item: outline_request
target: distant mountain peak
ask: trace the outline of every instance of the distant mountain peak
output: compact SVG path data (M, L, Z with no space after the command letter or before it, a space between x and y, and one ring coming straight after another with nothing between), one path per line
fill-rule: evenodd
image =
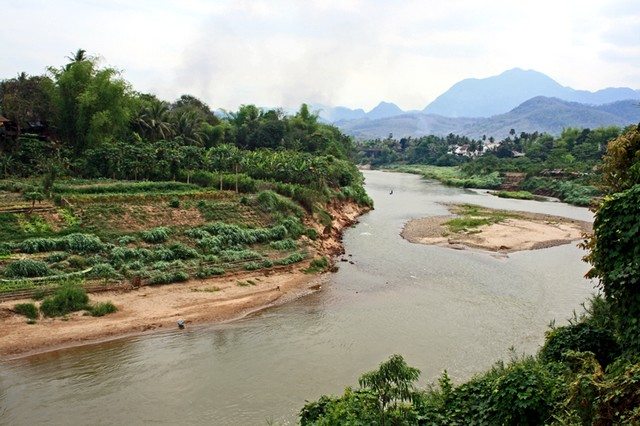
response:
M554 97L562 100L597 105L628 99L640 98L640 92L627 88L609 88L595 92L574 89L563 86L544 73L534 70L525 70L521 68L512 68L497 75L485 78L475 78L463 80L455 84L426 107L423 112L441 115L449 117L488 117L507 112L531 98L539 96Z
M366 114L367 118L374 119L389 117L400 115L405 112L395 104L390 102L383 101Z

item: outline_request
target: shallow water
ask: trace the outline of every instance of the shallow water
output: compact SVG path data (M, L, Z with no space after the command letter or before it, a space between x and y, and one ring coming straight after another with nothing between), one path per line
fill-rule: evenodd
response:
M266 424L266 420L295 424L296 414L306 399L311 400L325 393L337 393L393 353L402 353L410 364L421 369L423 384L435 379L445 368L455 380L462 380L490 366L495 360L508 358L510 346L520 353L535 353L551 320L568 318L593 291L593 284L582 277L589 267L580 260L584 252L573 245L510 254L506 259L484 253L410 244L398 235L407 219L448 213L439 202L468 202L497 208L532 211L591 221L590 211L560 203L500 199L481 192L449 188L413 175L367 171L367 190L376 203L376 209L361 218L361 222L345 234L345 249L355 264L340 262L340 271L330 276L320 292L230 324L171 331L45 354L0 364L0 424L139 424L144 423L187 424Z

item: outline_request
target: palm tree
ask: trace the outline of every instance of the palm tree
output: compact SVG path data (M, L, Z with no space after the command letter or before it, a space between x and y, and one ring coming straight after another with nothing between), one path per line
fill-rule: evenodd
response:
M70 60L72 62L81 62L88 59L86 55L86 50L82 49L78 49L75 53L71 51L71 56L67 56L66 58Z
M173 129L170 120L170 115L168 106L165 102L155 101L141 110L139 115L134 119L134 123L142 133L144 135L153 142L160 140L165 140L171 137L173 133Z
M201 122L198 116L192 111L179 113L174 120L174 125L175 135L182 138L186 142L190 144L200 145L202 142Z

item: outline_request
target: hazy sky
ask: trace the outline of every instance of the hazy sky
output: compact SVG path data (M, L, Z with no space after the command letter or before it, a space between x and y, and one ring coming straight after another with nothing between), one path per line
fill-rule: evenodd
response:
M538 70L573 88L593 90L611 86L640 87L640 0L567 0L507 1L451 0L395 1L319 0L309 1L141 0L0 0L1 30L0 78L14 77L20 70L32 74L42 73L48 65L62 65L69 54L80 47L102 58L102 64L116 66L137 90L152 92L170 101L185 92L200 97L214 108L236 108L240 103L292 107L304 102L371 108L382 100L395 102L404 109L420 109L461 78L486 77L514 67Z

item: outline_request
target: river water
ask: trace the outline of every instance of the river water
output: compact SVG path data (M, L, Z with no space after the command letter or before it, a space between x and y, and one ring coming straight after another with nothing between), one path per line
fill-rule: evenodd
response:
M484 192L445 187L414 175L366 171L366 186L377 208L361 218L361 222L345 233L345 248L354 264L340 262L340 271L329 276L321 291L283 306L276 307L231 324L195 327L184 332L176 330L48 353L0 364L0 424L22 425L45 424L238 424L295 423L297 412L305 402L326 393L339 393L348 385L355 385L361 372L371 370L393 353L402 354L409 364L421 369L423 385L435 379L445 368L457 382L491 366L497 359L509 359L511 346L518 354L535 353L551 320L565 321L594 292L593 283L582 278L589 266L580 260L584 252L573 245L516 253L500 258L485 253L411 244L398 236L405 222L411 218L447 214L440 202L473 203L491 207L545 213L591 221L589 210L560 203L499 199Z

